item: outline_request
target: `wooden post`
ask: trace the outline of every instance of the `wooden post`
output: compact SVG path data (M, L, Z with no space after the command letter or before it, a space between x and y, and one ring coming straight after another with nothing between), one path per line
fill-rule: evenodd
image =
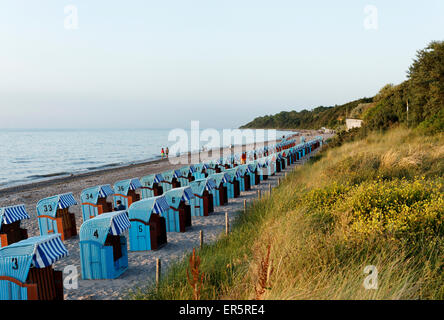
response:
M258 193L258 199L261 199L261 191L259 188Z
M272 192L272 187L270 182L269 187L269 191L270 197Z
M200 247L202 250L203 246L203 230L200 230Z
M156 260L156 287L158 288L160 283L161 269L161 261L158 257Z
M246 213L247 209L247 201L248 200L244 199L244 213Z
M280 176L278 179L278 187L280 185L281 181Z
M228 237L229 231L229 221L228 212L225 212L225 220L226 234Z

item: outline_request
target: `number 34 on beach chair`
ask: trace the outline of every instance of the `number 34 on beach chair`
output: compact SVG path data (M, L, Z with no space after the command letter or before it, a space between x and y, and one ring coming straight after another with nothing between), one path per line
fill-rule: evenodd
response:
M63 300L63 276L61 271L56 271L52 268L52 264L62 258L68 255L68 252L61 240L60 234L54 234L34 237L20 241L0 249L0 300Z
M103 185L86 189L82 191L81 196L81 201L83 221L86 221L98 215L108 212L112 212L112 203L106 201L108 196L114 195L114 191L110 185Z
M37 210L40 234L45 235L57 233L61 233L61 239L65 240L77 235L76 223L74 214L69 212L69 208L77 203L72 193L67 193L43 199L39 201L36 208Z

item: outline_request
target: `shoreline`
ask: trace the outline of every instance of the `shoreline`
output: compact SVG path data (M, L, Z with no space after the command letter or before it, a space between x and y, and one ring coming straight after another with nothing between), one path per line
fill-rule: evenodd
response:
M84 169L76 172L61 174L55 174L52 176L44 177L35 179L28 182L19 182L16 184L12 183L11 185L0 186L0 201L1 197L12 193L19 192L48 185L53 185L62 182L71 182L98 174L99 175L130 168L136 168L152 164L154 165L166 162L170 159L180 159L188 156L188 163L191 164L190 158L194 155L200 155L212 152L210 159L217 159L218 157L214 155L215 151L217 152L217 149L211 149L206 151L197 151L189 152L186 154L182 154L178 157L171 157L162 159L158 158L154 158L132 162L128 162L115 165L109 164L93 170ZM240 151L234 151L239 148L250 147L256 145L256 144L251 144L235 145L233 151L236 153ZM274 144L279 140L272 140L256 143L265 145ZM218 149L220 157L226 152L224 151L231 149L228 147L222 147ZM188 164L177 164L179 165L171 164L175 166L184 166ZM292 137L296 137L300 135L296 134ZM154 172L158 174L162 172Z

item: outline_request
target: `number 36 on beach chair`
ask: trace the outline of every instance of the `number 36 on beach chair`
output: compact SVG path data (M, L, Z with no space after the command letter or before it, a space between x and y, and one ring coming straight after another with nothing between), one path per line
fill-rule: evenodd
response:
M136 178L130 179L119 181L114 184L114 206L116 206L119 199L127 210L131 205L131 204L141 199L141 196L136 191L142 187L140 180Z

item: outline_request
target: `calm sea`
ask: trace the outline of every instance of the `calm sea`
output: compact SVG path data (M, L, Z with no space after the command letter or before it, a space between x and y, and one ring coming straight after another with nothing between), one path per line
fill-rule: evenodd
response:
M11 186L47 179L52 177L97 170L134 163L153 160L160 158L160 151L162 147L170 146L176 142L168 142L169 129L117 129L113 130L0 130L0 189ZM279 137L290 132L278 132Z

